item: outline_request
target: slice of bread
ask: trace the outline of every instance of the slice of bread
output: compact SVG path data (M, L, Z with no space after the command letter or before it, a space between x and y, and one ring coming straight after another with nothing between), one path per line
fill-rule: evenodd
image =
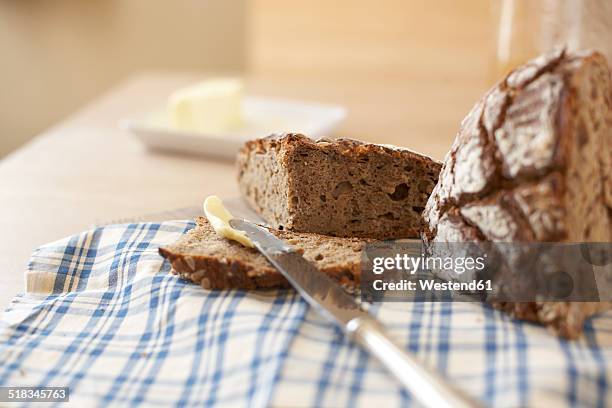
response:
M436 182L442 163L404 148L365 143L351 139L321 140L315 141L300 134L282 134L247 142L238 155L239 185L242 194L252 208L256 211L274 228L344 237L365 237L379 239L388 239L417 237L421 224L421 213Z
M174 244L159 248L159 253L171 263L174 272L206 289L245 289L289 287L289 282L255 249L247 248L235 242L219 237L205 217L197 217L196 227L189 231ZM305 259L314 264L319 270L333 278L348 289L354 289L360 283L360 263L362 252L368 240L353 238L338 238L309 233L295 233L270 229L270 231L296 248L301 252Z

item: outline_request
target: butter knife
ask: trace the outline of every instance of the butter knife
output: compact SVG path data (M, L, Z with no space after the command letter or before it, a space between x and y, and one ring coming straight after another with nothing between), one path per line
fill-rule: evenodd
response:
M231 227L244 232L257 248L279 271L314 309L329 320L342 328L349 337L378 359L423 406L430 407L474 407L481 406L477 402L446 382L438 375L422 366L415 357L409 354L397 345L388 335L380 323L371 315L362 309L352 296L345 292L342 287L326 275L322 273L289 245L262 227L248 221L234 218L229 221Z

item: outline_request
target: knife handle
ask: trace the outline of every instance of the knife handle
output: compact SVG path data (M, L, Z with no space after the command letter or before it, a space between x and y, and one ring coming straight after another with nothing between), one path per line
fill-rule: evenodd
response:
M415 357L409 354L395 343L385 332L382 326L373 318L365 317L359 317L350 321L346 326L348 332L354 340L378 359L423 406L430 407L447 407L451 408L464 407L477 407L481 405L453 387L435 373L428 370L419 363Z

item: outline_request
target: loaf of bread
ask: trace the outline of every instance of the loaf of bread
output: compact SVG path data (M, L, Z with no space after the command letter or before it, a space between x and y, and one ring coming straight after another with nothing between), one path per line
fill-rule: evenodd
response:
M159 248L159 253L171 263L174 272L206 289L245 289L289 287L288 281L255 249L245 247L238 243L219 237L205 217L197 217L196 227L189 231L174 244ZM368 241L363 239L330 237L307 233L295 233L287 231L269 230L299 250L306 259L312 263L322 272L327 274L350 291L356 289L360 281L360 263L362 251Z
M612 242L612 90L609 69L603 56L594 52L572 53L559 50L538 58L516 69L489 91L474 107L464 120L443 166L439 181L427 203L424 213L425 228L423 237L426 242L483 241L510 242ZM611 305L604 303L533 302L497 304L517 317L545 323L562 336L573 338L581 333L584 320L590 315Z
M238 155L239 183L241 192L251 206L274 228L305 232L311 232L342 237L364 237L380 239L388 239L418 236L424 206L438 178L441 163L406 149L365 143L348 139L314 141L300 134L283 134L247 142Z

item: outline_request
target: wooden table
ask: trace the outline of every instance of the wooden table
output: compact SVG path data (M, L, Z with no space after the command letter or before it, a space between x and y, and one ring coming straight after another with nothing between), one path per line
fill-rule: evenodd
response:
M23 273L31 251L37 246L83 230L98 222L197 205L209 194L230 197L238 195L233 164L229 162L148 151L134 138L118 129L117 122L123 117L141 114L162 104L172 90L203 77L197 74L156 73L136 76L127 80L74 115L38 137L0 162L0 292L0 310L17 293L23 291ZM319 100L347 105L350 115L338 134L369 140L410 146L440 159L446 151L461 119L484 88L481 83L422 83L398 84L391 81L364 82L345 77L327 82L319 80L303 81L277 77L248 79L248 89L256 93Z

